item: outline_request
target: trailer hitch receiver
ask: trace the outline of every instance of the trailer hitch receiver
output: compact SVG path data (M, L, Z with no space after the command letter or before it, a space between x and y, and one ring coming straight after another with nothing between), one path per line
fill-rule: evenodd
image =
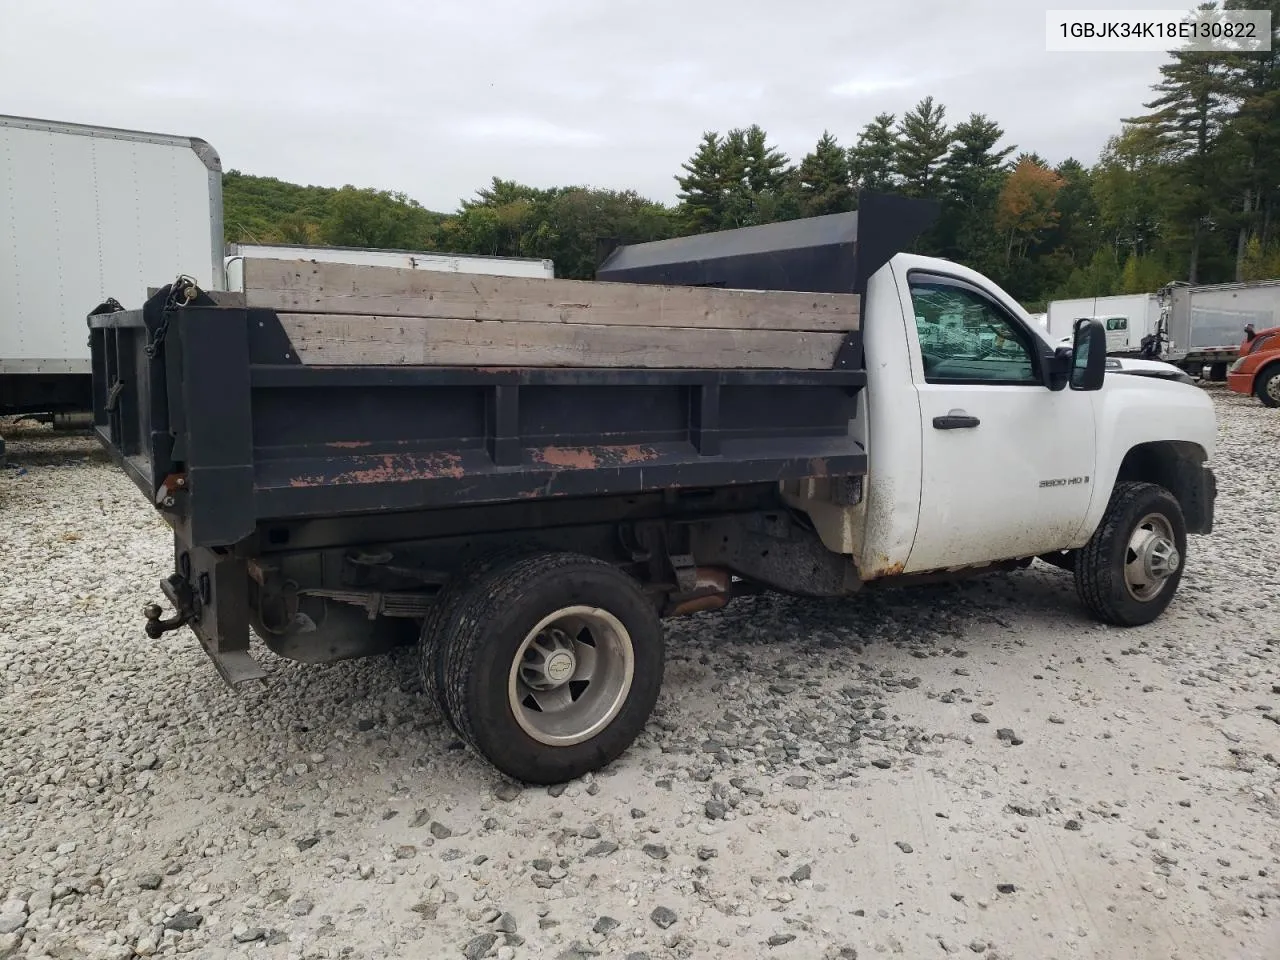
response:
M174 608L175 615L167 619L162 619L163 609L159 604L148 604L143 610L146 618L145 631L149 638L158 639L165 633L180 629L198 616L198 599L187 579L179 574L173 574L161 583L161 589Z

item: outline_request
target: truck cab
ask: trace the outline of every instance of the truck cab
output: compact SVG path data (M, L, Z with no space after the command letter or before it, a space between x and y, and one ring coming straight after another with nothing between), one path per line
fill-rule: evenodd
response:
M1151 483L1179 498L1189 529L1199 532L1209 528L1213 481L1202 467L1213 454L1216 429L1213 405L1204 392L1179 379L1108 372L1094 390L1067 383L1062 371L1062 349L1043 337L1015 300L981 274L947 261L900 253L870 279L866 296L868 493L860 522L844 525L863 534L855 548L862 577L944 571L1082 549L1102 524L1118 484ZM939 318L961 314L965 322L940 329Z
M1227 374L1228 389L1235 393L1255 396L1263 405L1274 408L1280 406L1280 327L1266 328L1257 332L1251 325L1246 328L1246 338L1240 345L1238 358L1231 365Z

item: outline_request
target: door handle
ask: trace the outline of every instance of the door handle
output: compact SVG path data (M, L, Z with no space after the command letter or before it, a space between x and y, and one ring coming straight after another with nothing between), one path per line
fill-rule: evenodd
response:
M943 416L933 417L933 424L934 428L942 430L965 429L978 427L980 423L979 418L969 415L962 410L954 410Z

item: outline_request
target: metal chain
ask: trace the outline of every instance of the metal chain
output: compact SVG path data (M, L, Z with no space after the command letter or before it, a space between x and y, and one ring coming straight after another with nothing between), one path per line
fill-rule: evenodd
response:
M164 341L171 318L177 309L188 304L200 294L200 290L195 279L186 275L180 275L170 286L163 310L162 320L155 333L145 348L145 354L150 359L154 358Z

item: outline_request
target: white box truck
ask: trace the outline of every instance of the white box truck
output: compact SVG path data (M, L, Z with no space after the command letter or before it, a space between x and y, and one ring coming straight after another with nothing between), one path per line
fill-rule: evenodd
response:
M278 244L236 243L227 245L225 264L228 291L243 290L242 264L245 258L293 260L430 270L455 273L496 275L501 276L554 278L554 263L549 259L515 258L349 247Z
M1053 337L1064 338L1072 336L1075 320L1082 318L1096 319L1102 322L1107 332L1107 353L1114 356L1140 356L1142 339L1156 330L1160 315L1160 304L1156 294L1135 294L1058 300L1048 304L1048 331Z
M157 278L185 273L213 290L224 288L221 163L213 146L198 138L0 115L0 332L0 416L89 410L91 375L85 305L112 297L137 303Z

